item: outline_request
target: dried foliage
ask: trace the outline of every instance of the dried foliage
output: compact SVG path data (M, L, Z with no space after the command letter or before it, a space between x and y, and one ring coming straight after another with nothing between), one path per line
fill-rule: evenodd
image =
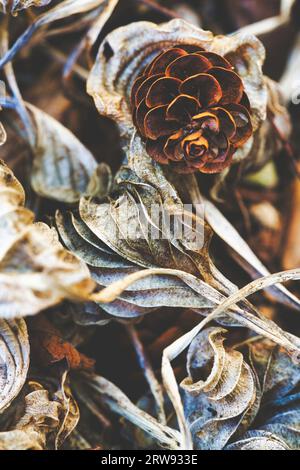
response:
M31 105L27 105L30 113L33 124L35 138L33 148L34 156L31 180L32 186L36 193L43 197L52 198L63 202L70 203L77 202L81 194L85 192L92 176L97 167L95 159L92 155L71 132L50 116Z
M0 168L1 188L0 192L1 210L1 236L2 240L0 258L1 271L0 290L0 318L6 318L19 317L36 313L59 302L65 298L77 298L84 297L94 288L86 266L73 255L65 250L59 242L56 232L48 226L41 222L33 223L34 215L30 210L24 207L24 200L25 196L23 188L4 162L0 162Z
M200 450L237 449L247 449L282 450L299 448L299 405L296 397L289 398L299 381L299 366L293 363L284 351L268 341L254 338L238 348L224 346L224 341L229 338L226 330L219 328L208 328L198 335L192 342L188 350L187 365L189 376L180 384L184 391L183 397L185 412L193 437L195 448ZM225 447L230 439L231 445ZM245 350L243 355L238 349Z
M0 25L0 304L0 450L98 449L245 450L300 450L299 288L294 281L300 281L298 162L294 161L299 148L297 109L299 89L291 93L291 82L297 79L299 45L296 28L297 2L283 0L265 9L260 2L232 1L210 2L210 9L190 1L150 2L107 0L22 1L1 2ZM290 50L276 61L270 53L270 43L275 47L283 29L290 35ZM278 82L280 66L283 94Z
M0 450L41 450L58 448L73 430L78 422L79 418L79 409L70 392L64 374L61 379L52 385L46 388L40 383L33 381L28 381L22 395L18 400L13 411L17 417L19 415L14 425L5 424L5 415L3 416L4 420L3 430L0 434Z

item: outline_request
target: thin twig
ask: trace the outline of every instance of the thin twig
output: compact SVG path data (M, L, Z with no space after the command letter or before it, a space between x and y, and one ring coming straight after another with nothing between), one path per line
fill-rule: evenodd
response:
M142 3L152 9L156 11L169 18L178 19L179 17L175 12L168 8L164 7L159 4L154 0L137 0L138 3Z
M156 378L154 372L145 352L144 348L135 329L131 324L127 328L128 333L131 339L133 345L141 368L143 372L144 376L148 383L151 391L155 399L158 417L158 419L162 424L166 424L166 416L164 410L164 403L162 387Z
M243 197L238 188L235 188L234 193L238 206L244 222L245 228L248 234L252 233L251 232L251 220L249 214L248 208L246 206L244 202Z
M67 62L68 64L69 57L65 54L56 48L50 45L47 41L43 41L43 47L42 51L46 54L65 66ZM84 81L86 81L89 75L89 74L88 70L81 66L75 63L73 64L72 65L72 72L76 73L78 77L79 77Z

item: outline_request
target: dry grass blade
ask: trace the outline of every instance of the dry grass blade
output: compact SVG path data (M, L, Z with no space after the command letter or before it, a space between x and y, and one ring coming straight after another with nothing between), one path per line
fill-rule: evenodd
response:
M111 410L127 419L135 425L147 432L163 446L170 449L178 450L178 443L179 435L178 431L161 424L150 415L143 411L133 404L123 392L111 382L104 378L96 375L92 376L84 375L81 377L84 379L85 387L94 390L101 401L103 401Z
M257 278L257 277L270 275L270 273L253 252L248 245L242 238L237 231L223 215L214 205L211 201L205 200L205 216L208 222L211 226L216 234L237 254L237 256L242 258L244 264L249 265L248 271ZM300 308L300 300L284 287L284 286L280 285L271 288L270 291L275 298L280 302L287 305L292 308L299 310Z
M166 425L166 416L164 408L164 403L163 390L155 375L152 367L146 354L145 350L136 330L133 326L128 326L127 329L135 349L139 362L140 366L149 385L152 394L155 400L157 412L158 419L162 424Z

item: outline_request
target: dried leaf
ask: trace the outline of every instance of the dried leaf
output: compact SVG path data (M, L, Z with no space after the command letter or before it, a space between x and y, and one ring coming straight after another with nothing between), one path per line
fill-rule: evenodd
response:
M78 423L80 416L80 411L78 405L73 396L70 387L70 385L67 381L67 371L62 376L60 387L58 389L55 393L55 399L58 399L61 404L62 408L61 419L60 426L56 434L55 439L54 445L55 449L59 449L64 442L70 435L75 429Z
M97 200L81 198L79 210L82 220L101 241L120 256L135 264L146 267L160 266L166 268L180 269L201 277L215 287L225 292L229 292L235 287L225 279L213 264L208 254L208 248L212 232L200 217L195 217L192 213L187 211L174 188L165 177L159 165L153 165L146 153L139 138L133 138L132 144L129 155L129 164L134 171L123 166L116 178L118 191L116 197L108 202L100 204ZM168 219L174 220L173 224L160 224L157 218L157 213ZM176 236L176 229L183 220L187 230L183 230L180 237Z
M33 165L31 176L31 183L34 190L41 196L68 203L73 203L79 200L80 196L86 192L88 185L93 174L97 167L96 161L92 155L71 132L50 116L32 105L27 104L27 108L33 121L35 139L33 149L34 156Z
M28 384L29 392L22 401L23 415L17 419L16 425L10 425L8 430L0 432L0 450L40 450L58 448L72 431L78 422L79 416L79 411L77 405L70 392L66 383L66 375L63 374L57 387L54 391L45 388L39 383L31 381Z
M245 163L251 170L251 172L256 172L263 168L267 163L273 160L276 155L278 155L283 148L283 140L289 140L292 129L292 125L289 113L286 107L282 89L277 83L265 76L265 82L268 92L268 101L267 105L268 111L267 119L264 121L255 135L253 145ZM278 139L278 134L273 126L280 130L281 137Z
M171 366L171 361L173 360L186 349L196 336L210 321L214 320L229 307L250 295L259 290L276 284L279 282L285 282L292 279L297 280L300 275L300 270L295 270L271 275L252 282L220 304L219 306L198 325L166 348L163 353L162 366L162 376L164 381L165 387L175 409L182 436L182 445L188 448L192 448L192 440L190 431L185 420L184 411L173 370ZM239 320L241 324L247 327L280 345L287 350L292 357L299 363L300 339L279 329L277 325L264 318L250 314L244 310L241 316L233 311L230 316Z
M40 384L32 383L31 386L33 390L25 398L25 410L24 414L17 423L14 430L5 431L0 433L0 448L3 450L43 450L46 446L46 440L47 434L54 430L59 425L59 402L50 401L48 391L44 389Z
M23 386L25 382L29 365L29 344L27 330L25 322L23 319L13 320L6 320L0 319L0 414L4 411L18 394Z
M225 338L226 330L211 328L201 332L189 346L187 367L189 371L189 377L182 382L181 386L185 391L184 398L185 414L188 421L193 438L195 448L201 450L218 450L223 448L237 429L242 418L255 401L256 397L255 378L249 366L243 360L242 354L237 351L225 349L223 345Z
M0 230L3 230L5 243L1 248L0 267L0 317L5 318L34 314L41 310L57 303L66 298L88 298L88 293L93 290L94 284L90 279L87 267L75 256L63 249L54 230L42 223L33 224L33 214L23 207L24 199L24 192L20 184L2 161L0 165L0 197L1 203L0 222Z
M189 348L187 360L187 365L189 376L180 384L184 391L184 400L185 414L188 421L196 449L217 450L223 449L229 441L235 442L225 448L232 449L237 449L242 447L255 449L275 447L279 446L288 449L292 441L292 448L299 448L300 442L297 419L298 408L291 404L288 411L284 408L264 423L257 430L251 429L255 418L261 422L264 416L269 416L266 407L274 407L273 401L292 392L300 382L299 367L294 364L284 351L265 340L259 340L249 343L250 353L249 362L245 361L247 357L237 350L224 346L225 337L230 336L225 330L218 328L207 328L194 339ZM259 375L264 377L263 382L259 383L257 374L258 360L259 368ZM235 443L236 436L244 435L241 441ZM265 402L265 407L260 416L260 405ZM268 352L272 359L268 360ZM270 444L266 442L271 438ZM296 426L292 429L294 422Z

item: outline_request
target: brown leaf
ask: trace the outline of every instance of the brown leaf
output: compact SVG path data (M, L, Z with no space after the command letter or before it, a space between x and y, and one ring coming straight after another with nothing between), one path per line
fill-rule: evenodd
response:
M65 359L67 362L70 369L78 369L89 370L93 369L94 361L78 351L72 344L64 340L59 330L54 327L51 322L41 315L35 320L30 322L30 326L29 330L30 336L30 341L33 361L42 366L45 367Z

